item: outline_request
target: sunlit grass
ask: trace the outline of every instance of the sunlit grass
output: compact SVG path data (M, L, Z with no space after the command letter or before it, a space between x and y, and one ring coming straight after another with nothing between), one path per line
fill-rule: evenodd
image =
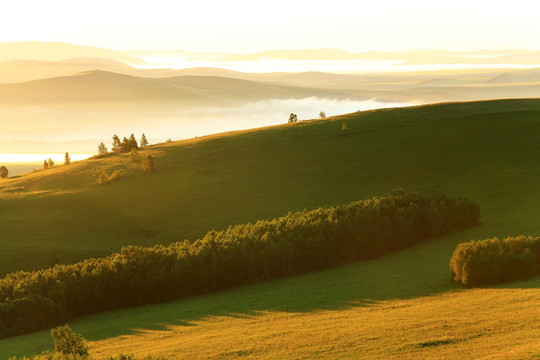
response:
M150 148L156 157L156 174L147 175L125 155L93 159L0 181L1 209L0 270L45 267L52 250L65 262L114 251L127 244L148 245L198 237L210 229L283 215L290 211L340 204L368 197L388 194L395 187L418 192L442 191L450 195L467 196L481 205L482 225L377 260L161 305L110 312L73 320L72 327L90 340L92 354L168 354L172 358L414 358L532 358L540 353L540 331L538 327L540 292L540 278L490 289L462 290L450 280L448 262L456 245L463 241L520 234L540 235L540 187L540 147L536 146L540 131L540 100L451 104L357 113L339 117L161 144ZM36 353L52 346L47 331L0 341L0 357ZM99 187L95 181L95 173L110 171L121 168L129 174L118 182ZM341 137L341 122L346 121L352 133Z

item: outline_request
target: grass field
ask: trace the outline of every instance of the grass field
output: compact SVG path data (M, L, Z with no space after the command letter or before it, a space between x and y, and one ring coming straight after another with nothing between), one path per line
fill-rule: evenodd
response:
M118 353L167 354L172 358L431 358L532 358L540 355L539 278L489 289L463 290L450 281L448 263L456 243L473 239L520 234L539 235L540 161L540 100L510 100L489 102L445 104L355 113L334 118L226 134L152 146L151 150L157 157L155 174L145 175L124 156L89 160L0 182L0 225L3 235L0 241L0 272L45 267L52 250L65 262L112 252L127 244L149 245L199 237L210 229L281 215L291 211L346 203L353 200L385 194L398 187L422 193L440 190L448 194L466 196L481 205L483 225L376 260L162 305L111 312L74 320L72 326L91 341L91 353L97 355ZM11 355L32 354L52 346L47 331L0 341L0 359ZM129 171L124 180L105 186L94 185L97 172L122 167ZM346 121L352 134L341 137L341 122Z

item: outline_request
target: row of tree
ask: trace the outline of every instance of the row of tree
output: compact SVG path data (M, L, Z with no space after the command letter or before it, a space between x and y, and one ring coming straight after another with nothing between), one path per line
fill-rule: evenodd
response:
M120 139L115 133L112 138L113 139L112 146L112 152L117 153L129 153L133 149L138 150L138 149L147 147L149 144L147 139L144 133L143 133L140 140L140 147L135 138L134 134L131 134L129 138L124 137L122 141ZM98 146L98 155L104 155L108 154L108 150L105 144L102 141Z
M44 159L43 166L44 169L46 169L54 167L55 165L54 161L49 157L47 161L47 159ZM70 156L68 152L65 153L64 161L64 165L69 165L71 164L71 160Z
M224 231L210 231L203 238L193 242L185 240L166 246L157 245L150 248L130 246L105 258L94 258L70 265L58 265L41 271L12 273L0 280L0 337L7 337L60 324L74 316L124 307L172 300L246 284L335 266L342 263L373 258L410 246L418 242L477 224L480 216L479 206L463 198L452 198L442 194L426 197L395 191L388 197L359 201L343 206L292 213L280 218L230 227Z
M456 248L450 261L451 275L455 282L459 282L469 287L494 284L523 279L533 276L540 272L540 237L533 238L521 235L516 237L508 237L501 241L497 238L474 241L459 244Z

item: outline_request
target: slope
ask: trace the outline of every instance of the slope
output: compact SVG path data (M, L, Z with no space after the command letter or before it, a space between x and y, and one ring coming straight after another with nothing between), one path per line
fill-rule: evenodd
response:
M15 267L24 262L31 267L39 266L49 250L54 249L64 258L75 259L117 248L123 243L149 244L199 236L208 229L277 216L292 210L343 203L355 199L384 194L397 187L422 192L441 191L451 194L468 196L482 205L483 225L373 261L350 265L330 270L162 305L112 312L75 320L73 327L91 340L91 353L104 355L118 353L165 354L173 358L373 358L532 358L540 353L538 325L539 278L489 289L461 290L449 280L448 261L456 244L466 240L523 233L539 235L540 195L537 138L540 132L540 100L506 100L485 102L446 104L355 113L332 118L156 145L147 150L157 156L157 173L145 177L124 155L90 160L1 182L2 228L14 254L35 245L37 253L20 255L15 265L2 253L2 262ZM31 354L51 346L47 331L0 342L0 356ZM128 178L102 188L88 181L98 170L126 167ZM343 120L348 124L352 134L341 137L340 130Z
M199 237L212 228L223 229L230 225L281 216L289 211L346 203L358 199L385 194L398 187L420 192L441 191L449 194L466 196L479 203L486 220L499 231L491 235L505 235L520 231L520 224L529 224L529 231L537 232L540 227L529 223L524 213L537 215L540 211L533 200L540 190L534 185L540 169L536 161L540 151L535 145L540 129L539 117L540 100L507 100L488 102L446 104L355 113L325 120L317 120L240 132L235 132L152 146L149 150L156 158L156 173L148 176L124 154L78 162L70 166L38 171L0 182L0 223L4 236L0 242L0 273L47 266L51 252L55 252L63 263L92 256L103 255L129 244L149 245ZM101 171L110 173L119 167L128 170L127 179L105 186L98 186L95 181ZM351 130L350 136L341 136L340 127L345 120Z

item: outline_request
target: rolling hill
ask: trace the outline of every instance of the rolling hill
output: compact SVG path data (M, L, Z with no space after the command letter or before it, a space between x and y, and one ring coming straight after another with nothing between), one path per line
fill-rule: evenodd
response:
M73 58L89 57L94 58L102 58L111 59L119 62L131 64L144 64L144 61L136 57L123 53L119 51L94 47L77 45L61 42L50 42L28 41L26 42L10 42L0 43L0 61L23 60L52 61L63 60Z
M46 267L53 250L63 263L106 254L128 244L148 245L198 237L210 229L275 217L293 211L346 203L352 200L383 195L398 187L422 193L437 191L470 198L481 205L483 225L376 260L167 304L106 313L76 320L72 326L92 341L90 351L99 355L126 353L212 358L348 358L362 356L366 358L531 358L540 354L538 324L539 278L489 289L463 290L449 279L448 261L458 242L488 237L540 233L538 200L540 189L538 185L540 148L535 144L540 132L540 99L523 99L443 104L359 112L331 118L223 134L151 146L147 151L156 156L156 173L146 176L125 154L87 160L0 181L0 229L0 271ZM51 346L47 331L0 341L0 356L31 354ZM126 179L104 186L94 183L98 172L121 168L128 172ZM340 128L345 121L351 134L343 137Z
M94 70L73 75L9 84L0 84L0 105L8 107L35 106L75 106L103 104L130 104L134 106L141 103L168 103L178 107L210 105L220 106L272 99L303 98L313 96L346 98L347 94L334 90L326 90L274 85L260 83L245 80L212 76L179 76L167 78L143 78L111 72Z

